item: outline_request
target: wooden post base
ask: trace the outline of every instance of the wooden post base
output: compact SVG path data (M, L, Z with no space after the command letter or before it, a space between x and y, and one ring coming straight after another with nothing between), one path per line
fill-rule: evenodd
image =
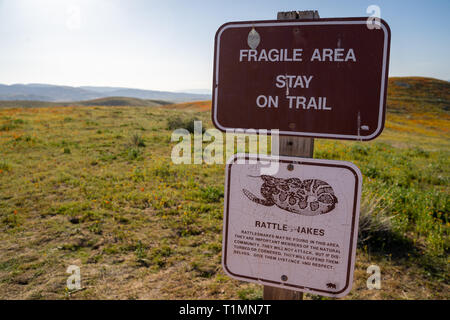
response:
M263 299L266 300L303 300L303 294L302 292L294 291L286 289L279 288L267 286L264 286L263 293Z

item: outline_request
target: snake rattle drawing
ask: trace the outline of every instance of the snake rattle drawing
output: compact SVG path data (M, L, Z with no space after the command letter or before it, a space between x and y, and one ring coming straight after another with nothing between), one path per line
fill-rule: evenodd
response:
M264 182L261 187L260 192L264 199L259 198L244 188L243 193L252 201L258 204L266 206L271 206L275 205L284 210L297 214L308 216L313 216L328 213L334 209L338 200L334 193L333 188L326 182L316 179L308 179L303 181L298 178L287 178L289 179L278 178L266 175L259 176Z

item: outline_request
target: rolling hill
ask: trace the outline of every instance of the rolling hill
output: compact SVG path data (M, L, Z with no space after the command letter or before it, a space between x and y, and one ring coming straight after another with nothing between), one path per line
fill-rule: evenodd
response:
M90 100L69 102L48 102L44 101L24 100L18 100L0 101L0 108L39 108L52 107L85 106L129 106L146 107L163 106L171 103L163 100L156 100L144 99L125 97L107 97L105 98L99 98Z
M450 82L431 78L417 77L395 77L389 78L388 93L388 112L398 112L440 113L443 111L450 111Z
M20 84L6 85L0 84L0 100L18 100L25 101L29 100L36 101L59 102L69 102L82 101L110 97L118 97L116 96L144 99L172 101L173 102L182 102L211 99L209 94L201 94L177 92L162 91L115 87L97 87L91 86L77 87L41 84Z

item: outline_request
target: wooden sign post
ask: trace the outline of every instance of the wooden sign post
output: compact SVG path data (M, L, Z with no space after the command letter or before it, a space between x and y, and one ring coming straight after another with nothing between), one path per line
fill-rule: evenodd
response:
M279 147L280 155L289 156L296 156L306 158L313 158L314 150L314 138L308 138L289 136L279 136ZM263 295L264 300L303 300L303 293L296 291L268 286L264 286ZM296 19L300 20L305 19L320 19L318 11L291 11L289 12L278 12L277 17L278 20L292 20Z
M383 19L378 29L367 28L367 17L320 19L317 11L278 12L277 20L228 22L217 30L215 38L212 114L213 126L224 132L236 131L254 133L276 130L277 135L272 136L272 156L278 152L278 157L267 157L263 155L238 155L227 160L224 207L224 234L222 264L226 273L237 279L264 285L263 297L267 300L302 300L303 292L341 298L350 291L353 278L362 178L359 169L349 162L313 159L314 138L342 139L364 141L375 139L384 129L390 44L390 28ZM259 159L284 169L273 174L263 170Z

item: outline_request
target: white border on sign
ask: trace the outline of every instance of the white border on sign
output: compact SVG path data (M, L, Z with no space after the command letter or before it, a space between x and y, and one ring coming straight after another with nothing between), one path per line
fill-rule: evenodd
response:
M358 20L356 21L336 21L284 22L276 22L248 23L244 24L234 23L227 24L221 28L217 36L216 49L215 73L214 96L214 104L212 107L214 122L217 127L223 131L236 129L229 127L225 127L220 124L217 119L217 101L219 81L219 75L220 37L224 30L231 28L259 27L282 26L313 25L341 25L346 24L353 25L362 24L366 25L367 21ZM358 140L370 140L378 135L382 128L383 118L384 112L383 108L384 104L384 98L386 87L385 79L386 79L387 58L388 36L388 32L382 19L380 25L384 32L383 64L382 68L381 87L379 109L378 127L375 132L368 136L356 135L325 134L323 133L298 132L286 131L279 131L280 135L302 136L307 137L332 138L336 138Z

